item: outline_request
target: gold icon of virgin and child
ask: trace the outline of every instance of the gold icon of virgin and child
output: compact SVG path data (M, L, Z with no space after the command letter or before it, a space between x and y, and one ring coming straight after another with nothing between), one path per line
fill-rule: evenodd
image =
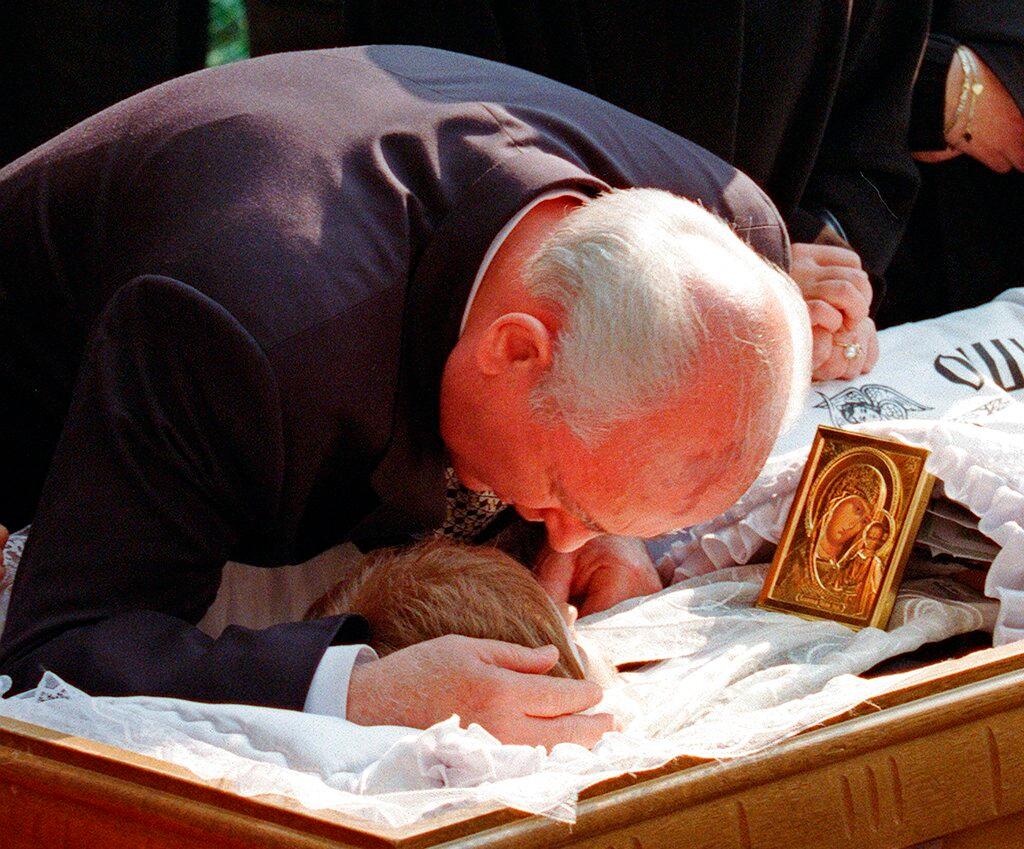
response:
M825 427L819 429L778 549L759 601L762 606L818 618L828 618L858 627L869 625L883 628L895 599L896 585L931 488L932 478L923 471L926 450Z

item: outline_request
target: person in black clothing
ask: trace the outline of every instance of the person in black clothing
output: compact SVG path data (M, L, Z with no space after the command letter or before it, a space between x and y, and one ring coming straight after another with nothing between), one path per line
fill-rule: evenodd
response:
M851 247L875 281L875 302L881 297L884 274L901 235L919 180L906 143L912 82L926 34L929 4L923 0L717 0L632 2L628 0L283 0L250 0L254 53L318 46L381 43L422 44L518 65L591 93L697 142L751 176L777 204L796 243L821 241Z
M910 143L922 165L923 184L904 239L889 272L889 295L878 316L881 324L888 325L927 318L984 303L1010 287L1024 285L1024 251L1020 250L1024 203L1024 46L1024 5L1016 0L936 0L931 34L915 90Z
M697 2L608 0L254 0L250 4L254 53L335 44L404 43L437 47L517 65L587 91L699 143L751 176L778 205L794 243L793 274L808 295L848 290L847 303L857 303L856 289L866 291L875 309L884 292L884 274L899 239L917 187L918 176L906 145L912 81L926 33L928 4L922 0L701 0ZM869 370L877 355L874 320L856 307L843 313L821 305L813 310L816 376L823 379L850 378Z
M58 0L8 4L0 33L0 103L5 117L0 132L0 166L10 161L103 108L167 79L202 68L205 62L209 0L108 0L96 2Z

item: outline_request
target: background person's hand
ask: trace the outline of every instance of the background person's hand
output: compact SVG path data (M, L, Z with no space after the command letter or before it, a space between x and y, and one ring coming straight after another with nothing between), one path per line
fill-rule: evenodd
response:
M457 713L464 724L477 723L504 743L552 746L561 742L573 742L591 749L605 732L612 730L615 722L610 714L578 715L598 703L603 692L595 682L551 677L544 674L558 661L558 650L554 646L532 649L503 642L450 635L414 645L353 668L348 692L347 719L361 725L400 725L424 729Z
M879 353L876 326L871 318L866 317L851 330L842 329L831 335L827 356L815 368L813 379L822 381L840 379L849 380L869 371L877 361ZM855 346L856 355L852 357L847 356L847 348L851 345Z
M960 60L954 54L946 80L944 124L951 127L944 135L949 146L945 151L931 151L917 152L913 155L919 161L930 163L941 162L964 153L974 158L992 170L1002 173L1015 169L1024 171L1024 117L1013 98L996 75L977 55L972 52L978 69L978 81L984 86L983 91L976 96L969 126L967 120L970 110L965 107L957 117L957 108L961 97L964 75ZM970 133L970 139L965 139L965 133Z
M534 570L535 578L558 604L573 601L583 616L607 609L627 599L657 592L664 588L643 542L635 538L606 535L597 537L572 553L558 553L546 547L539 556Z
M853 251L839 246L801 243L792 245L792 265L790 273L802 293L807 306L812 328L813 348L812 356L813 378L819 380L855 377L871 369L877 359L877 341L874 323L868 316L872 295L870 280L862 268L859 256ZM847 359L842 355L849 344L861 345L857 358Z
M3 550L9 538L9 533L6 527L0 524L0 581L2 581L5 576L6 572L4 563Z

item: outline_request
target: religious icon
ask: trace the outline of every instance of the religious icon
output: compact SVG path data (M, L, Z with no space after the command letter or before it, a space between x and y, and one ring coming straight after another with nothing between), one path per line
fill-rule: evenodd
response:
M771 567L757 604L762 607L793 613L807 618L830 619L855 628L870 626L884 628L891 612L901 575L930 495L935 478L923 470L928 450L821 425L818 430Z

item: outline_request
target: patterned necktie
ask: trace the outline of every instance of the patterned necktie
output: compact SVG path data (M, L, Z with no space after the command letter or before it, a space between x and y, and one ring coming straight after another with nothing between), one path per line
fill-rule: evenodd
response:
M469 489L462 484L453 468L448 466L445 473L446 495L446 516L443 524L435 535L466 542L474 540L507 505L491 492L478 492Z

